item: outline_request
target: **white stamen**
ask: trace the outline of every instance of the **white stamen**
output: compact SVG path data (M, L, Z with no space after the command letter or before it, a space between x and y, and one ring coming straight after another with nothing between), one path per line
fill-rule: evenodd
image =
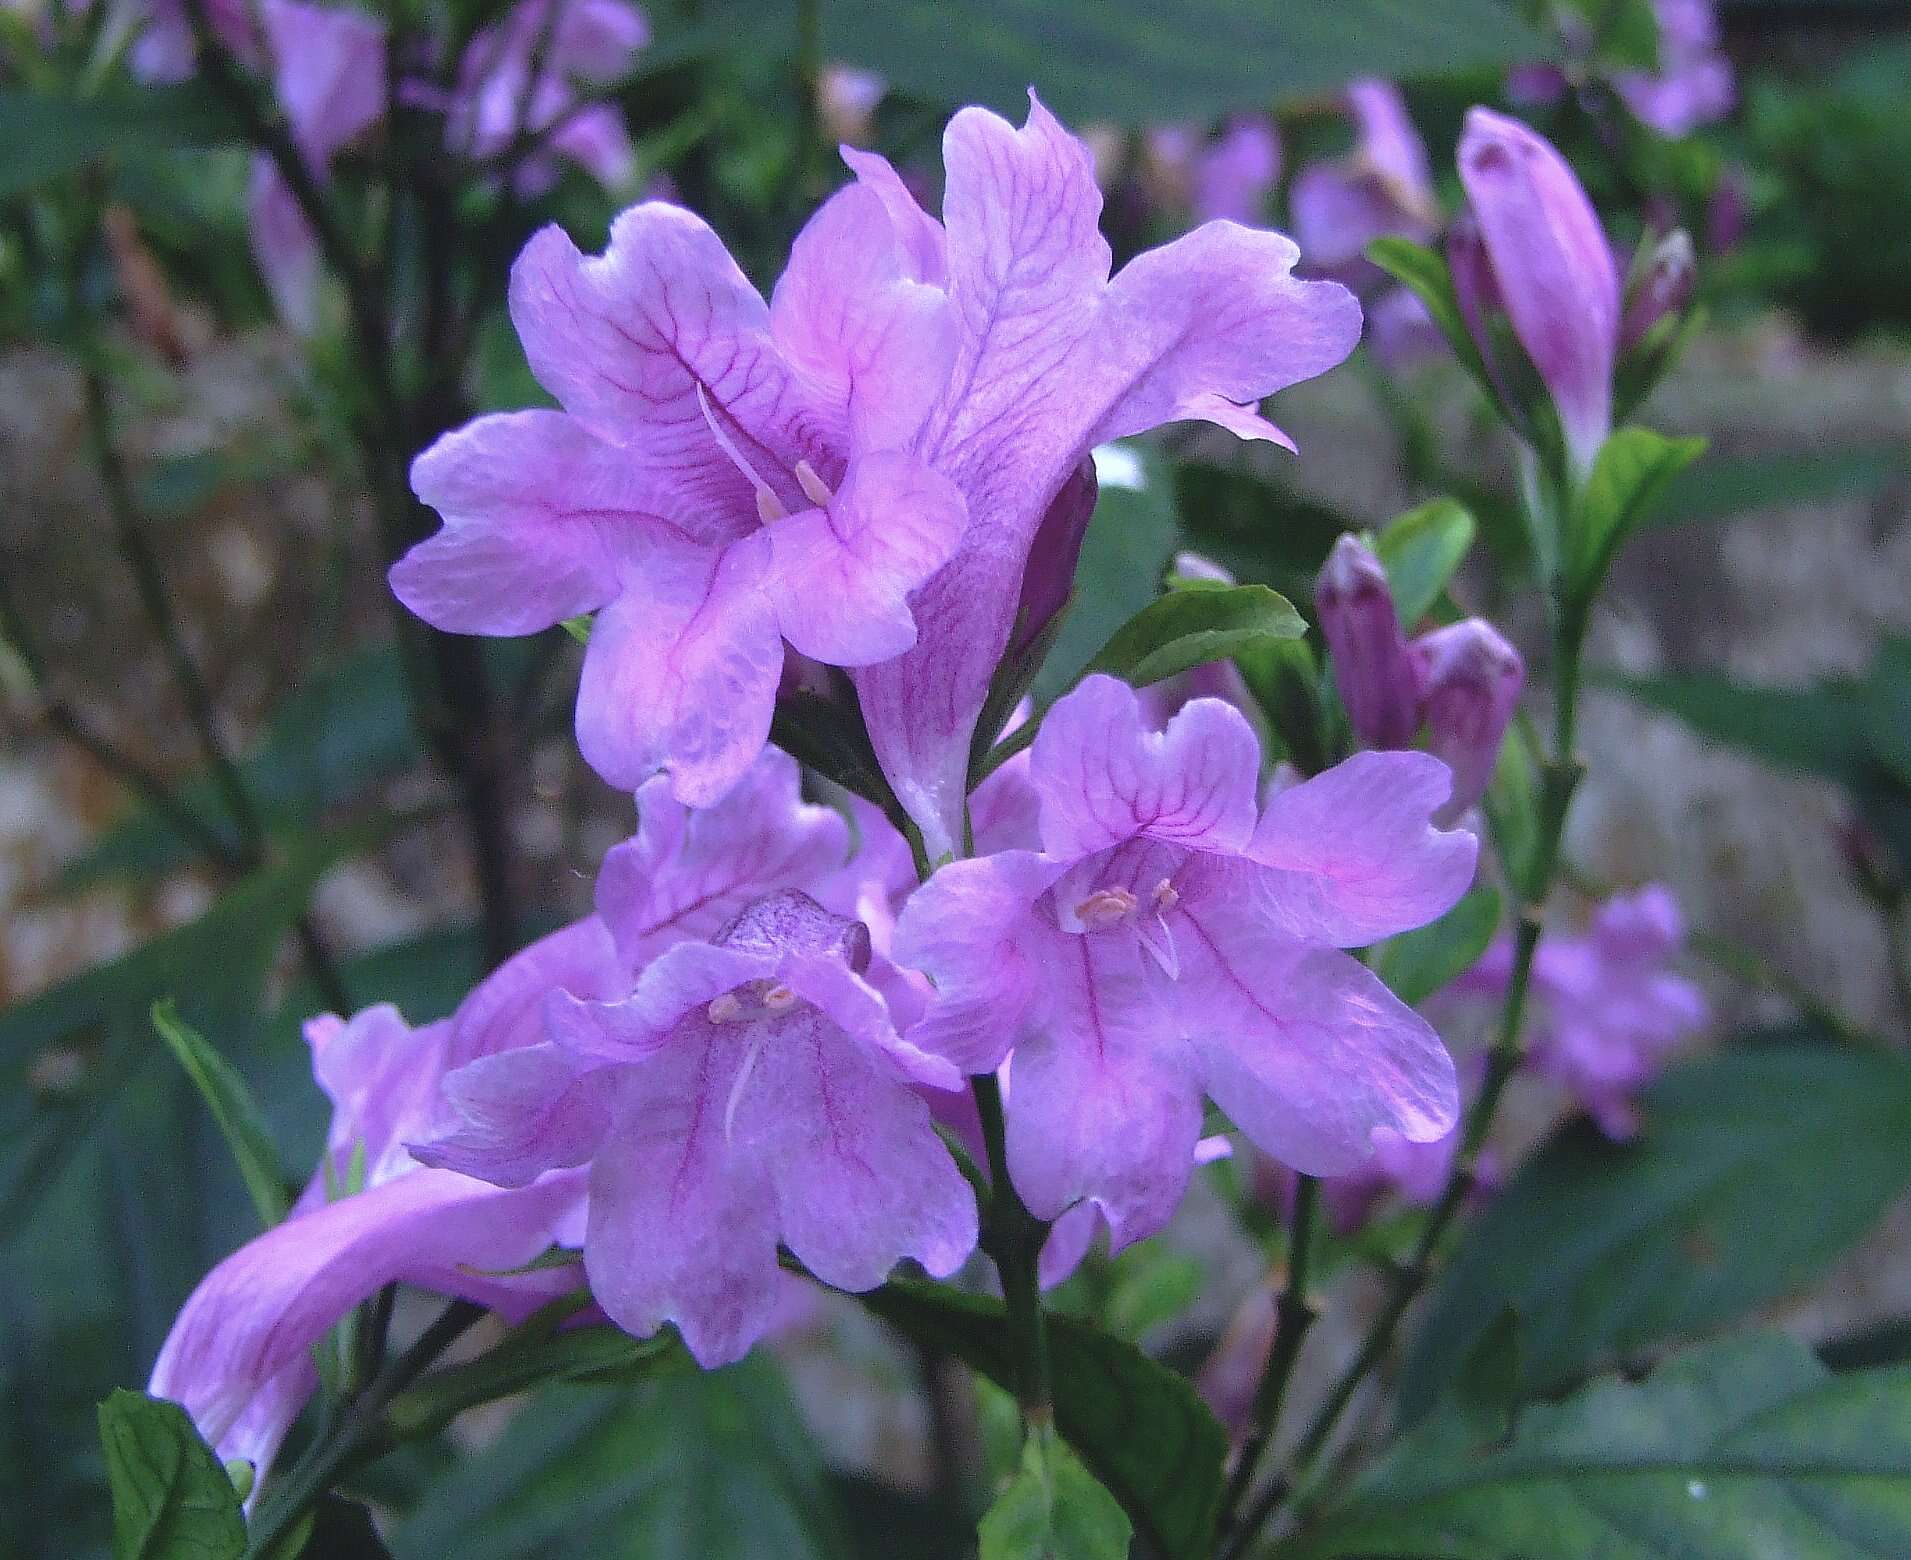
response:
M760 1032L758 1036L747 1048L726 1102L723 1123L723 1132L726 1142L731 1139L734 1119L745 1088L752 1074L765 1042Z
M807 459L798 460L794 474L799 486L812 503L819 507L827 507L833 500L833 493Z
M762 991L761 1000L763 1007L773 1013L785 1011L798 1001L797 995L788 985L775 984Z
M720 425L712 411L702 383L695 383L695 392L703 418L713 438L727 458L751 485L755 493L757 510L761 520L766 523L785 517L788 511L775 493L747 461Z
M731 1023L742 1017L743 1009L742 1003L734 993L724 993L710 1001L706 1008L706 1016L711 1023Z
M1128 889L1117 887L1105 887L1094 890L1075 907L1076 917L1083 927L1092 930L1104 929L1119 924L1133 912L1138 902L1136 896Z
M1158 912L1164 913L1174 908L1179 903L1179 895L1172 885L1171 880L1164 877L1156 886L1153 892L1153 902Z

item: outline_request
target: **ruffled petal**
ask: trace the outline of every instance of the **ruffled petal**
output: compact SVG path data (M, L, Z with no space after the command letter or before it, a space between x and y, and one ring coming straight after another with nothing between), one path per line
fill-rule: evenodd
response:
M1116 678L1090 676L1048 712L1032 748L1030 778L1040 798L1043 849L1053 857L1074 858L1138 836L1222 851L1244 847L1255 827L1260 749L1251 727L1239 711L1217 699L1197 699L1185 705L1159 734L1145 728L1135 690Z
M526 1186L546 1170L584 1165L596 1152L609 1126L600 1073L604 1065L549 1042L480 1058L445 1077L443 1091L458 1120L450 1132L410 1146L416 1161L506 1187Z
M916 625L907 597L953 555L962 536L966 513L961 495L949 480L913 456L889 451L853 460L842 484L826 508L812 508L771 525L772 591L783 636L801 652L825 663L844 666L866 665L901 654L916 642Z
M1468 831L1436 829L1430 820L1447 798L1451 781L1445 764L1417 751L1360 753L1316 777L1277 793L1269 802L1247 854L1265 870L1255 873L1251 891L1258 911L1289 937L1351 948L1430 923L1457 902L1472 881L1478 850L1478 839Z
M597 618L585 656L575 719L582 755L608 783L633 790L660 770L668 772L675 797L692 807L713 804L748 770L766 743L784 654L772 606L763 589L768 554L759 537L719 551L677 545L653 547L637 566L624 593Z
M1204 901L1196 907L1184 899L1176 930L1182 965L1178 988L1181 1022L1199 1059L1207 1091L1251 1141L1281 1161L1309 1175L1343 1175L1371 1154L1375 1128L1386 1127L1415 1142L1443 1137L1458 1118L1458 1096L1453 1062L1433 1029L1355 960L1337 951L1298 944L1252 921L1227 902Z

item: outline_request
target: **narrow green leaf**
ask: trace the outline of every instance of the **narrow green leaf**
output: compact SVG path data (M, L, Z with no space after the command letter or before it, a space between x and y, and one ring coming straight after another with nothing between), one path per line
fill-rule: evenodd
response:
M1091 1476L1065 1444L1051 1432L1027 1437L1020 1469L982 1519L978 1529L979 1560L1126 1560L1134 1532L1119 1503Z
M246 1550L246 1532L238 1496L224 1468L177 1404L122 1390L114 1393L99 1408L100 1435L112 1491L115 1560L237 1560Z
M1607 439L1576 502L1568 530L1565 566L1568 590L1582 602L1596 592L1614 556L1674 478L1704 452L1707 441L1697 438L1672 439L1643 427L1620 428Z
M1489 396L1496 395L1482 355L1462 315L1448 264L1440 253L1405 238L1387 237L1371 241L1366 250L1367 258L1419 298L1459 359Z
M1652 513L1643 522L1648 528L1714 521L1786 506L1848 501L1876 494L1907 472L1907 459L1901 445L1892 445L1728 455L1712 453L1688 466L1669 483Z
M1126 1343L1058 1314L1048 1320L1057 1427L1094 1477L1114 1495L1145 1539L1167 1560L1209 1560L1222 1492L1227 1436L1189 1383ZM1015 1362L1003 1307L996 1300L901 1279L860 1297L866 1307L911 1337L942 1349L1000 1385L1014 1382Z
M171 149L209 146L239 141L242 129L212 94L197 82L178 85L120 89L86 98L13 90L0 92L0 199L67 176L108 152L144 154Z
M198 1031L182 1021L171 998L155 1002L151 1011L153 1025L181 1065L210 1110L237 1165L263 1226L270 1228L283 1219L289 1206L285 1177L258 1105L244 1081Z
M1832 679L1807 688L1765 688L1738 683L1720 674L1701 672L1635 676L1600 670L1587 679L1595 685L1614 689L1683 721L1701 734L1744 752L1769 765L1854 785L1861 777L1870 752L1867 729L1868 694L1863 685L1848 679Z
M1482 1331L1509 1305L1520 1316L1523 1388L1551 1392L1606 1359L1623 1359L1717 1327L1809 1285L1859 1238L1911 1183L1911 1059L1887 1052L1793 1043L1738 1047L1672 1068L1642 1098L1642 1135L1632 1143L1610 1143L1584 1118L1567 1124L1535 1153L1467 1231L1432 1293L1402 1374L1402 1412L1410 1419L1431 1410ZM1825 1166L1836 1165L1836 1196L1826 1196Z
M1451 1410L1429 1418L1337 1497L1326 1517L1276 1551L1285 1560L1403 1554L1449 1560L1528 1560L1537 1555L1601 1556L1605 1560L1688 1560L1702 1556L1882 1556L1911 1554L1911 1370L1898 1368L1833 1375L1794 1339L1765 1333L1721 1342L1668 1362L1642 1382L1602 1379L1560 1404L1528 1404L1508 1445L1481 1449L1467 1414Z
M1427 926L1393 937L1379 945L1371 962L1373 970L1403 1003L1414 1006L1442 989L1480 959L1498 927L1503 902L1497 890L1484 885L1469 892L1443 916Z
M1474 519L1464 506L1452 498L1439 498L1405 513L1388 524L1376 537L1376 551L1384 567L1400 618L1410 632L1435 604L1470 549L1477 533Z

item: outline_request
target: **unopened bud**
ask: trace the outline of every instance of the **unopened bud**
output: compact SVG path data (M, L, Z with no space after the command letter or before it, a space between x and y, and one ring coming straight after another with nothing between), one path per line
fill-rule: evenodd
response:
M1455 821L1478 801L1491 781L1500 746L1524 684L1524 664L1518 652L1487 620L1475 618L1419 636L1411 650L1419 676L1430 751L1448 764L1452 774L1452 795L1433 821L1444 826Z
M1331 653L1335 683L1356 736L1367 748L1398 749L1410 745L1419 724L1419 693L1414 668L1383 566L1374 551L1350 532L1337 541L1320 573L1315 596L1320 625Z
M1620 331L1620 351L1625 353L1637 346L1660 320L1682 313L1691 297L1696 283L1696 257L1690 236L1681 228L1661 238L1630 279Z

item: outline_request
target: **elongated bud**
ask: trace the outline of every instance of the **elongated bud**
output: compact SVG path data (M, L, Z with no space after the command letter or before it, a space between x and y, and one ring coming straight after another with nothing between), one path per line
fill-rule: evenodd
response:
M1618 342L1622 353L1632 351L1662 319L1683 313L1696 285L1696 257L1690 236L1681 228L1660 239L1629 282Z
M1453 774L1452 796L1433 821L1442 825L1453 823L1482 797L1491 779L1499 749L1524 684L1524 663L1518 652L1487 620L1475 618L1419 636L1410 648L1422 691L1429 750L1448 764Z
M1458 153L1459 172L1495 284L1514 332L1555 403L1574 470L1583 477L1610 431L1613 371L1620 321L1620 288L1616 264L1599 219L1572 170L1552 145L1520 122L1479 106L1468 111Z
M1399 750L1411 744L1419 723L1419 692L1414 668L1383 567L1376 553L1351 532L1339 538L1320 573L1315 596L1320 624L1331 653L1335 683L1356 736L1365 747Z
M1031 647L1069 601L1086 531L1099 495L1098 472L1092 460L1084 460L1062 487L1043 516L1032 543L1025 568L1017 609L1015 635L1008 652L1011 657Z

